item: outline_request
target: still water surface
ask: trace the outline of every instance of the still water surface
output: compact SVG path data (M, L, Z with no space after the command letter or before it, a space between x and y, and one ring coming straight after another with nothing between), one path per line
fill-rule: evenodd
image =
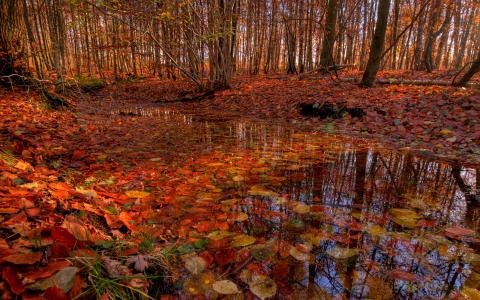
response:
M411 152L390 150L362 139L322 133L305 133L289 126L248 120L223 118L212 116L189 116L159 107L112 109L109 116L112 123L104 130L118 132L113 140L104 141L113 145L110 155L126 165L134 159L146 161L146 165L162 174L162 184L146 181L145 189L157 190L162 203L156 226L166 226L171 240L177 239L176 244L185 264L180 269L173 293L186 298L218 298L223 287L211 283L225 279L234 283L240 292L225 297L229 299L273 298L278 299L441 299L459 292L474 297L480 282L480 249L478 209L472 201L478 175L475 169L417 156ZM134 135L122 135L122 126L130 126ZM191 262L199 264L195 270L191 270Z

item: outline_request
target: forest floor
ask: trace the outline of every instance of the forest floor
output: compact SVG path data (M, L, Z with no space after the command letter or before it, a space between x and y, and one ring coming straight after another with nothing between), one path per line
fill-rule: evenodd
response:
M480 94L478 89L431 86L411 86L391 85L362 89L353 84L326 79L318 80L299 80L293 76L271 77L237 77L230 90L216 92L213 99L183 103L166 103L185 95L193 87L184 81L164 82L149 80L111 85L95 94L78 101L72 110L53 111L46 108L33 92L0 90L0 263L2 280L0 292L12 298L21 295L26 299L66 299L78 296L87 288L100 299L119 292L119 297L146 290L150 279L143 275L148 268L153 275L167 265L164 251L157 256L150 254L157 245L151 240L165 240L185 234L191 226L201 232L201 228L187 219L177 228L175 219L185 208L179 209L168 194L178 188L207 190L216 195L215 186L200 180L198 174L181 167L174 169L167 165L159 166L157 157L144 159L145 151L156 138L164 136L164 129L179 146L185 137L181 132L172 137L172 128L165 128L152 117L146 125L134 115L130 118L110 117L109 110L131 106L159 106L177 109L182 112L216 116L247 117L284 123L309 131L323 131L329 133L346 133L381 141L391 146L421 149L474 166L480 161ZM367 114L363 119L349 118L320 120L313 118L306 118L299 114L299 103L340 102L364 109ZM232 224L220 220L205 224L205 231ZM204 209L193 207L190 213L209 218ZM203 161L208 167L217 168L217 161ZM147 209L140 203L149 199L154 203ZM214 257L207 252L200 253L211 263ZM177 148L167 149L167 153L183 152ZM190 183L186 186L178 183L179 177ZM174 251L183 253L182 245ZM172 288L157 282L158 287ZM190 237L191 242L204 241ZM104 265L100 270L94 262ZM216 176L224 176L220 169ZM192 148L191 141L184 146ZM156 222L152 229L151 218ZM97 116L96 110L105 114Z
M114 103L125 103L122 105L164 105L186 113L238 116L289 123L309 131L322 131L367 137L396 148L408 148L434 154L443 158L473 164L480 163L480 88L459 88L448 86L396 85L379 85L368 89L360 88L357 84L327 77L319 80L298 80L297 76L274 76L238 77L233 81L231 89L214 93L214 98L207 98L200 101L174 102L189 93L194 87L189 83L180 81L165 83L160 81L150 80L112 85L90 99L95 102L105 98ZM321 103L325 102L361 108L367 115L362 118L353 118L348 115L340 119L307 117L300 114L300 103ZM439 72L431 74L423 72L381 72L378 77L382 79L421 80L425 81L436 80L447 82L451 80L452 73ZM352 78L362 76L357 72L342 73L341 78ZM476 76L474 83L480 82L480 76Z

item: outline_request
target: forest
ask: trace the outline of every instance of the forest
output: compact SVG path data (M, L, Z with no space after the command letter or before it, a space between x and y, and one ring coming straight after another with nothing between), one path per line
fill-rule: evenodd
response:
M480 299L480 1L471 0L0 0L0 295L2 299L48 300L83 299L239 300L354 299Z

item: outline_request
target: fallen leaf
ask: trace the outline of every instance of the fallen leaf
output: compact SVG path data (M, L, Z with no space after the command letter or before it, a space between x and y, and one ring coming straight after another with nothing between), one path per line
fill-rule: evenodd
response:
M56 287L50 287L46 289L43 296L45 299L52 300L67 300L69 299L62 288Z
M243 234L235 237L233 239L231 243L231 246L234 247L244 247L253 244L256 240L256 238L255 237Z
M10 289L14 294L18 295L22 294L25 290L25 287L19 277L17 273L12 267L8 266L7 266L3 269L2 274L2 279L6 281L9 285Z
M310 254L308 253L303 252L298 250L296 247L292 246L289 251L289 254L296 259L300 261L308 261L310 258Z
M229 295L236 294L240 292L236 284L233 282L229 280L220 280L222 281L217 281L213 283L212 287L217 293L225 295Z
M44 291L49 288L54 286L62 288L65 293L66 293L72 288L74 281L76 275L79 269L76 267L67 267L57 272L54 276L44 279L38 281L33 284L27 286L27 289L34 290L40 290Z
M31 265L37 263L42 257L42 253L40 252L33 252L35 253L30 253L14 254L6 256L0 259L14 264L22 264Z
M201 273L206 268L207 264L207 263L203 257L197 256L193 256L185 259L184 265L187 270L192 274L195 275Z
M397 279L412 282L417 282L419 281L419 277L416 275L412 273L399 269L395 269L393 270L392 270L388 273L389 277L395 280Z
M148 192L136 190L131 190L124 193L130 198L144 198L150 195L150 193Z
M339 247L335 247L328 250L327 249L327 254L332 257L336 259L340 259L341 260L350 258L355 256L358 255L358 250L356 249Z
M275 281L268 277L260 276L255 280L249 286L250 291L258 297L263 300L267 298L275 296L277 292L277 286L275 282Z

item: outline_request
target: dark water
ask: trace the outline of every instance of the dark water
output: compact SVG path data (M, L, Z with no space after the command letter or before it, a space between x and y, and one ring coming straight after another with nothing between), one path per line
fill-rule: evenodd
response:
M322 133L303 133L288 126L243 120L221 119L215 116L188 116L158 107L113 110L109 116L113 124L106 126L105 131L118 131L110 154L126 164L132 159L144 159L145 167L162 169L162 184L152 184L151 189L163 201L162 210L170 212L168 216L158 217L160 226L166 223L172 240L178 237L176 247L184 262L176 279L176 293L182 297L216 299L224 287L211 284L215 281L228 280L234 283L240 292L226 297L230 299L268 298L283 299L440 299L459 293L476 299L480 282L479 225L478 211L473 202L478 170L418 156L410 152L389 150L367 140ZM134 135L121 135L122 126L133 126ZM193 272L189 266L193 262L201 262Z

